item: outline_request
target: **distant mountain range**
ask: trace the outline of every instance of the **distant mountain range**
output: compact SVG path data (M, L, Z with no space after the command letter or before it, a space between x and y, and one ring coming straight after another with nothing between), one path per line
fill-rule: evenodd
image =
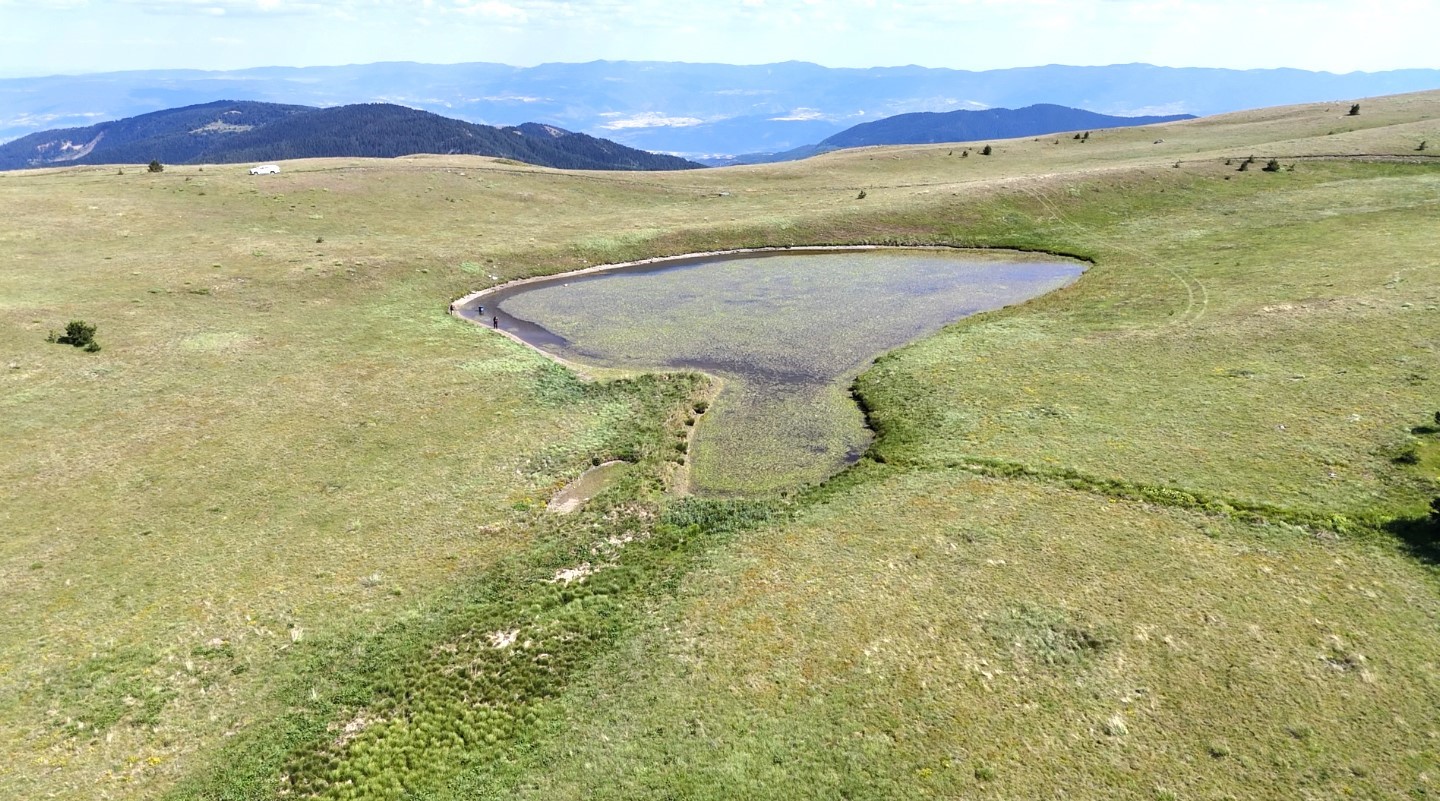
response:
M704 160L711 165L766 163L800 159L839 149L865 146L974 141L1044 135L1062 132L1147 125L1195 118L1188 114L1157 116L1114 116L1050 104L1038 104L1019 109L989 109L981 111L923 112L904 114L854 126L814 144L774 154L750 154L728 159Z
M651 153L553 126L531 123L505 129L466 122L392 104L361 104L324 108L245 101L219 101L146 114L84 127L37 132L0 146L0 170L73 164L147 163L152 160L173 164L250 162L315 157L392 157L419 153L468 154L509 158L537 165L568 169L625 170L668 170L697 168L701 165L672 156Z
M1440 69L1338 74L1285 69L1241 70L1159 67L1141 64L1096 67L1050 66L973 72L915 67L840 69L799 62L746 66L660 62L599 62L579 64L556 63L524 68L488 63L442 65L387 63L333 67L263 68L232 71L145 71L0 80L0 142L47 128L82 126L226 97L320 107L373 102L395 103L477 123L511 125L533 120L649 150L695 157L783 151L819 142L855 125L907 113L1012 108L1047 102L1112 115L1208 114L1301 102L1354 101L1370 96L1440 88Z
M77 128L37 132L0 146L0 170L76 164L136 164L155 160L169 164L254 162L317 157L391 157L423 153L483 155L566 169L637 170L691 169L702 165L672 156L647 152L535 122L504 129L466 122L392 104L357 104L324 109L249 101L216 101ZM709 161L710 166L795 160L848 147L971 141L1052 134L1058 132L1135 126L1194 118L1190 115L1127 117L1105 115L1051 104L1039 104L1025 108L904 114L855 126L816 143L776 154L756 154Z

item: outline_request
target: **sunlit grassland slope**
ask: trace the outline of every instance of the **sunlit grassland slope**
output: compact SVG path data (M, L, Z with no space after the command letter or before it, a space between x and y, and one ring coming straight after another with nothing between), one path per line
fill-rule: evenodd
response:
M1209 163L1082 171L1009 182L981 203L941 199L926 210L957 241L1047 248L1095 257L1097 265L1078 285L1009 311L979 316L884 358L856 385L881 433L869 464L847 476L789 526L754 532L716 555L640 635L612 655L567 699L547 750L511 770L476 771L456 793L585 798L989 797L1168 798L1427 797L1440 767L1440 604L1434 524L1422 522L1440 475L1395 455L1432 449L1440 360L1439 173L1435 166L1306 161L1293 172L1254 173L1202 146ZM1291 154L1324 149L1279 126ZM1387 152L1376 131L1361 152Z
M1384 549L1324 542L1288 528L1263 528L1036 483L998 481L955 471L900 470L877 466L860 471L861 485L802 515L797 523L748 538L713 561L643 634L605 660L556 717L551 748L507 771L475 776L455 797L590 798L1234 798L1427 797L1436 766L1436 584L1433 574Z
M1357 118L1339 104L1257 112L1145 129L998 143L988 158L975 145L864 149L791 164L657 175L565 173L468 158L289 162L280 176L250 177L239 168L79 169L0 174L0 383L0 667L0 796L64 798L271 797L295 774L321 795L474 797L475 793L629 797L904 796L1281 797L1434 793L1440 699L1437 581L1419 517L1436 490L1429 466L1394 461L1433 417L1440 378L1440 170L1417 145L1440 140L1440 94L1366 100ZM1023 247L1091 257L1096 266L1070 290L964 322L886 357L856 385L881 433L870 462L791 508L789 524L757 514L709 539L710 516L668 511L658 483L701 380L583 383L531 352L443 314L450 298L517 276L719 247L866 242ZM516 667L522 683L406 684L440 674L487 633L513 630L546 642L563 667ZM646 467L588 514L560 520L541 512L549 493L596 459L636 457ZM580 558L618 566L604 591L565 591L543 579ZM99 354L44 341L73 318L98 324ZM425 726L479 707L509 718L482 717L450 742ZM624 556L586 548L638 533L655 541ZM1295 170L1260 171L1272 155Z

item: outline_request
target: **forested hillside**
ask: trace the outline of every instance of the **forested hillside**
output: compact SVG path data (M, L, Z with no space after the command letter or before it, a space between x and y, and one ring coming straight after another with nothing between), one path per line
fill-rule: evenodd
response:
M89 126L35 133L0 147L0 170L69 164L185 163L229 163L322 157L393 157L420 153L481 155L509 158L541 166L570 169L625 170L689 169L700 166L679 158L633 149L610 141L539 124L502 128L466 122L392 104L358 104L323 109L241 101L219 101Z
M1061 132L1129 127L1191 119L1194 115L1144 116L1114 116L1053 104L1038 104L1017 109L997 108L981 110L963 110L939 113L925 112L901 114L848 128L815 144L773 154L752 154L731 159L718 159L707 162L714 166L748 163L767 163L800 159L840 149L870 146L975 141L1049 135Z
M1043 135L1063 131L1136 126L1190 119L1195 115L1141 116L1114 116L1053 104L1037 104L1018 109L964 110L940 113L922 112L899 115L855 126L823 140L821 146L828 149L891 144L920 144Z

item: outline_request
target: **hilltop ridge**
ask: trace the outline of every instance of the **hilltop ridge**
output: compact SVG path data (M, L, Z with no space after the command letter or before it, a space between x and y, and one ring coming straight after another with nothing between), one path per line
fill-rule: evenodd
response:
M990 109L908 113L857 125L826 138L818 143L774 154L751 154L730 159L705 160L712 165L777 162L800 159L840 149L869 146L971 142L987 139L1003 139L1084 130L1141 126L1194 119L1190 114L1136 116L1107 115L1054 104L1037 104L1017 109L995 108Z
M224 100L146 114L87 127L42 131L0 146L0 170L71 164L145 163L154 160L174 164L225 163L320 157L393 157L420 153L484 155L562 169L633 170L691 169L701 166L674 156L655 154L553 126L534 124L502 128L457 120L394 104L359 104L325 108L244 101Z

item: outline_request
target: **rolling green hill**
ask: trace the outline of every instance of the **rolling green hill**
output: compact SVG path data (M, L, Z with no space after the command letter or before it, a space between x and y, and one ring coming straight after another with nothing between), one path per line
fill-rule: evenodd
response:
M1440 774L1440 538L1428 504L1438 494L1435 382L1440 381L1440 161L1440 92L1348 102L1267 109L1059 141L997 140L988 159L925 145L837 152L802 162L686 172L573 173L464 156L297 160L259 185L238 167L169 166L162 174L85 165L1 173L0 416L0 797L77 799L474 798L1425 798ZM1094 265L1068 290L960 322L881 358L854 386L879 437L865 460L824 485L785 495L722 500L676 497L677 445L714 387L705 376L572 370L445 312L448 301L502 281L612 262L744 246L864 243L1020 248L1083 255ZM546 511L550 496L592 464L621 456L635 463L619 482L571 516ZM73 319L97 326L98 353L46 341Z

